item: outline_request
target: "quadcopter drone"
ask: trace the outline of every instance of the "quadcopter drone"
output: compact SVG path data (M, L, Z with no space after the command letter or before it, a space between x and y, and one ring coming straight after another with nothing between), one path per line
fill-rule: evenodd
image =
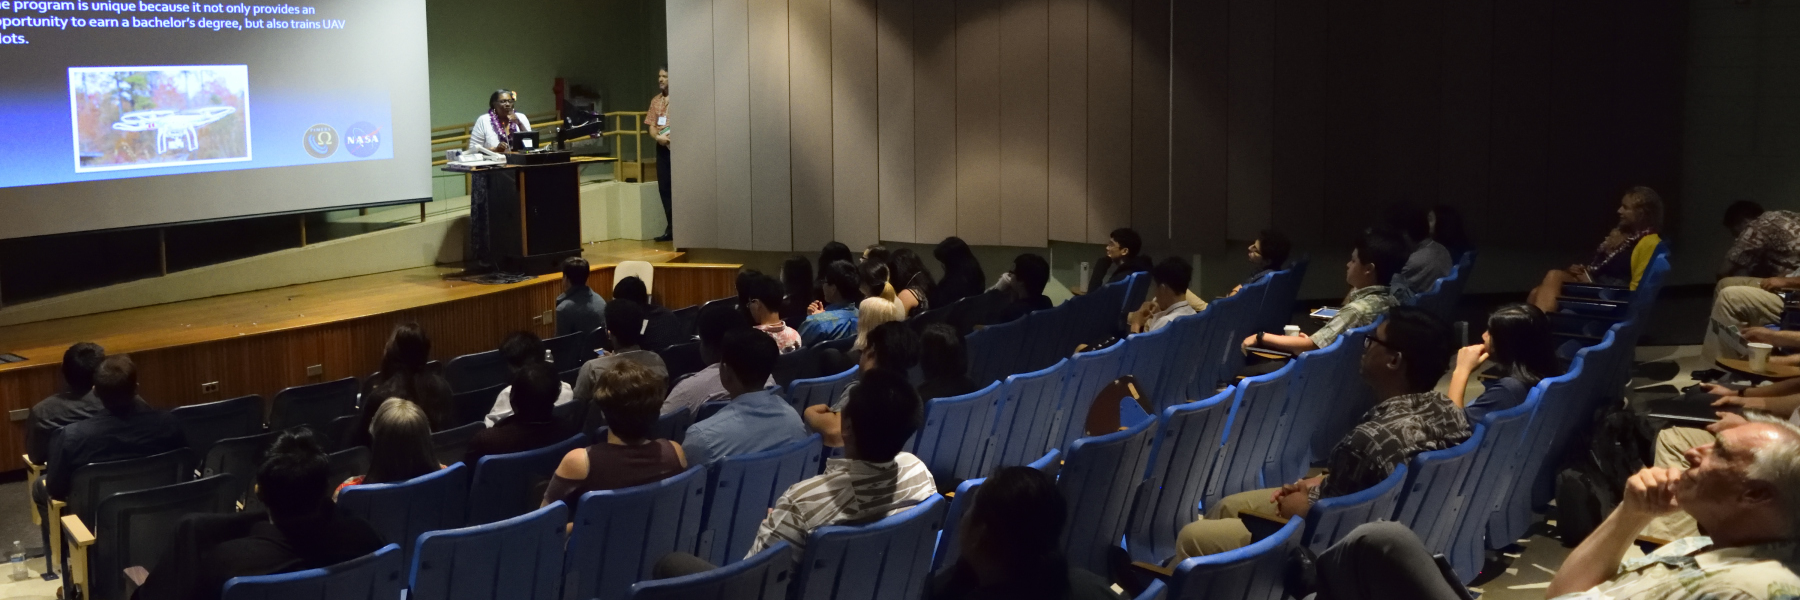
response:
M220 106L177 111L173 110L150 110L129 112L121 116L119 121L111 126L115 130L131 132L157 130L157 152L161 154L176 150L198 151L198 128L218 121L235 112L235 107Z

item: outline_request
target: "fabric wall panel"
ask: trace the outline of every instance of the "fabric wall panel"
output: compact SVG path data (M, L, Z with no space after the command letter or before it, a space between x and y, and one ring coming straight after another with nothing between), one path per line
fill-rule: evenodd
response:
M915 169L915 239L922 243L933 243L956 234L958 142L957 117L957 59L958 49L956 0L914 0L914 95Z
M1007 0L1001 11L1000 102L1000 243L1007 246L1040 247L1047 245L1048 218L1047 157L1049 139L1048 124L1048 0Z
M1105 244L1111 230L1129 225L1131 204L1132 64L1132 0L1090 0L1088 7L1088 39L1087 234L1087 242Z
M713 0L671 0L666 4L672 39L690 40L678 46L672 44L670 59L670 93L671 163L669 167L673 216L678 245L714 248L719 243L714 215L717 209L715 149L715 126Z
M1001 0L958 0L956 4L957 24L956 98L957 112L955 121L957 154L956 175L956 234L970 244L990 245L1001 243L1000 228L1000 13Z
M1052 240L1085 242L1087 237L1087 213L1088 57L1088 0L1049 0L1047 10L1047 98L1046 102L1047 120L1047 207L1051 217L1047 224L1047 235Z
M752 220L754 250L764 251L790 251L795 249L792 231L792 197L790 151L791 132L789 54L789 17L787 0L749 0L748 12L750 143L751 200L755 214Z
M837 240L857 249L879 241L879 215L877 171L877 34L874 2L867 0L832 0L831 66L833 161L833 230Z
M834 139L832 77L832 31L831 0L789 0L789 38L792 200L793 244L797 251L814 251L835 238L834 225Z
M915 242L916 202L914 104L914 65L913 54L914 0L878 0L877 23L878 159L880 239L901 242Z
M749 0L712 0L715 118L714 162L716 170L715 192L717 247L748 250L753 248L755 212L752 193L750 111L748 15Z

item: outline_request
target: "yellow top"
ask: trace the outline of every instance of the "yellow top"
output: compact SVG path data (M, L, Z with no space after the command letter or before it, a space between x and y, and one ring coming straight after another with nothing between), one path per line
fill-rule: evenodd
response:
M1659 235L1654 233L1642 237L1632 251L1631 260L1631 279L1628 287L1635 292L1642 277L1655 255L1655 251L1661 240Z

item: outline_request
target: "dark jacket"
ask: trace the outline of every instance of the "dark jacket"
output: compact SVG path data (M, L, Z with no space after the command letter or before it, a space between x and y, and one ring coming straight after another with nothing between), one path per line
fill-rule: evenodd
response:
M279 525L271 523L266 512L190 515L179 520L154 570L132 597L137 600L208 600L220 597L224 584L233 577L278 574L330 566L371 554L385 545L378 533L362 519L335 512Z
M1150 271L1152 264L1151 258L1145 256L1131 256L1126 258L1115 268L1108 268L1113 266L1113 261L1103 254L1093 265L1090 275L1090 280L1085 291L1092 293L1107 284L1123 281L1126 277L1133 273Z

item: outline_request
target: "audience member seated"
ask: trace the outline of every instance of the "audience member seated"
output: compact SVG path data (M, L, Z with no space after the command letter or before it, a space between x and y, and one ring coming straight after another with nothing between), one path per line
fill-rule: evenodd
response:
M511 372L515 375L521 370L531 365L542 365L549 369L553 368L546 360L546 350L542 340L532 333L522 331L512 333L503 341L499 350L507 362ZM509 386L500 390L493 407L484 419L487 427L493 427L502 420L513 414L511 398L513 388ZM553 403L558 406L574 401L573 387L568 384L557 381L559 389Z
M1253 490L1227 496L1209 510L1208 516L1183 528L1178 538L1176 561L1195 556L1215 554L1249 545L1251 535L1239 517L1247 513L1282 517L1305 516L1315 501L1359 492L1377 484L1418 453L1449 448L1467 439L1472 431L1462 412L1443 394L1432 391L1448 365L1452 347L1447 325L1420 309L1402 306L1389 310L1387 319L1368 338L1360 362L1363 379L1381 400L1363 416L1363 421L1338 442L1326 459L1327 474L1303 479L1276 489Z
M1154 283L1152 299L1144 303L1140 309L1127 316L1132 333L1140 333L1158 330L1166 326L1178 317L1196 314L1196 310L1187 300L1192 274L1192 266L1186 261L1178 257L1167 257L1152 269L1151 276Z
M641 306L635 301L615 298L606 314L607 330L613 350L588 361L579 369L573 395L586 406L582 431L591 431L605 423L600 419L601 411L595 409L594 399L599 379L606 372L624 364L636 364L650 370L666 382L668 371L660 355L642 348L645 323Z
M832 240L823 246L816 262L817 268L812 285L814 300L823 300L825 287L830 287L827 278L826 267L835 262L846 262L854 268L858 261L845 244Z
M452 426L457 417L451 388L439 369L429 364L431 342L417 323L408 322L397 326L388 340L382 358L381 371L364 381L360 395L359 417L344 440L345 447L370 445L370 428L376 412L385 398L402 398L413 402L425 410L435 430Z
M929 302L934 307L945 307L961 299L979 294L987 287L984 271L967 243L959 237L951 236L942 241L934 248L934 257L943 267L944 276L938 281Z
M92 393L95 372L105 357L104 350L96 343L82 342L73 345L64 352L61 371L65 384L64 389L40 401L30 409L26 446L29 460L35 465L44 465L48 459L50 442L57 431L67 426L100 415L105 409L99 398Z
M897 297L905 309L908 318L931 308L930 298L937 284L922 259L912 249L901 248L894 251L890 258L890 270L895 287L898 288Z
M1663 219L1663 204L1659 195L1651 188L1638 186L1625 193L1618 211L1621 220L1602 242L1588 262L1548 272L1541 284L1530 292L1527 301L1547 313L1556 311L1562 287L1565 283L1589 283L1635 289L1648 266L1661 239L1658 233Z
M743 313L722 303L703 307L697 318L697 325L703 359L708 363L706 367L676 384L662 404L661 414L669 414L679 411L695 412L704 402L725 398L731 395L723 383L721 364L722 354L721 344L727 331L750 328ZM773 378L767 378L766 385L775 385Z
M1459 260L1466 253L1474 249L1469 240L1459 210L1452 206L1444 204L1438 204L1430 209L1427 214L1430 239L1444 246L1450 253L1453 258Z
M255 493L267 511L232 514L195 514L178 521L162 555L133 597L138 600L204 600L220 598L224 584L234 577L280 574L327 567L371 554L386 544L366 521L338 511L331 501L330 461L309 430L283 432L268 449L267 457L255 474Z
M1245 348L1264 348L1295 355L1328 346L1342 333L1368 325L1399 303L1387 285L1403 266L1408 254L1402 241L1387 235L1372 233L1365 235L1354 249L1346 266L1346 281L1352 289L1337 315L1311 335L1281 335L1261 333L1247 337L1242 344Z
M786 304L787 296L780 281L752 269L739 274L738 285L740 303L756 328L772 338L783 355L801 349L802 343L799 332L784 322L783 317L787 309Z
M811 532L823 526L846 524L866 524L903 511L937 494L931 473L918 458L901 450L922 424L923 406L902 373L878 369L863 378L843 416L845 457L828 459L824 473L792 485L783 493L761 525L746 559L783 540L794 546L796 559L802 554ZM653 578L667 578L702 572L716 567L693 555L675 552L662 558L653 570Z
M1800 379L1788 379L1768 385L1739 389L1713 384L1704 384L1701 391L1715 397L1714 405L1721 412L1715 413L1719 420L1703 429L1683 427L1665 428L1658 433L1655 444L1654 464L1658 467L1684 469L1690 466L1686 454L1692 449L1712 442L1716 433L1747 422L1740 412L1754 411L1787 417L1791 422L1800 423ZM1644 531L1645 537L1666 541L1697 535L1695 520L1683 511L1656 518Z
M555 418L553 407L562 400L561 394L567 392L567 385L560 382L550 365L540 362L525 364L513 372L510 389L514 390L512 407L508 416L494 425L475 434L468 444L462 461L472 470L483 456L523 452L553 445L569 438L577 433L573 426Z
M859 289L865 297L875 297L898 303L897 293L890 281L890 273L889 268L885 263L866 259L857 265L859 280Z
M587 492L619 489L652 483L681 473L688 467L681 446L673 441L651 437L658 418L666 384L666 374L632 362L623 362L600 374L594 400L607 425L605 439L591 446L570 451L563 457L545 493L543 505L562 499L571 507L578 506L580 497Z
M95 371L92 392L106 409L104 413L64 427L50 445L48 469L43 481L49 498L65 500L71 491L74 471L87 464L142 458L187 447L187 441L178 419L167 412L154 409L137 396L137 375L134 364L126 354L106 357ZM49 503L40 498L40 504L45 506Z
M1533 387L1543 379L1561 375L1564 370L1555 354L1555 345L1548 320L1537 308L1525 303L1514 303L1501 307L1489 316L1482 344L1467 346L1458 352L1451 380L1446 394L1455 405L1463 409L1466 419L1472 426L1488 413L1508 409L1522 404ZM1466 402L1468 380L1480 366L1490 362L1496 365L1499 377L1483 382L1484 390L1471 402Z
M1103 256L1096 260L1092 268L1089 281L1083 282L1086 287L1081 291L1085 293L1095 291L1107 284L1122 281L1133 273L1149 271L1152 266L1151 260L1141 254L1142 245L1141 236L1131 228L1122 228L1112 231Z
M1015 257L1012 269L1001 276L992 289L1007 293L1012 301L1000 310L994 323L1005 323L1014 321L1034 311L1050 309L1055 305L1044 293L1050 279L1050 266L1044 258L1036 254L1026 253Z
M370 466L364 475L351 477L338 486L337 492L351 486L367 484L400 483L444 468L436 459L430 423L423 410L417 404L401 398L390 398L381 402L371 425Z
M1405 237L1411 251L1400 273L1400 282L1415 294L1421 294L1430 290L1438 279L1449 276L1455 263L1455 258L1445 246L1432 239L1430 221L1426 212L1409 205L1399 205L1394 208L1390 225Z
M782 289L784 294L781 311L781 319L791 327L796 328L808 316L808 310L815 301L815 283L811 264L804 256L792 256L783 262L781 275Z
M891 253L888 248L879 244L871 244L865 248L861 255L861 262L867 262L874 261L885 265L890 263Z
M642 316L641 337L640 346L647 350L661 350L674 345L691 341L691 336L685 333L685 326L680 318L667 308L652 303L646 285L638 277L627 277L615 284L614 293L615 302L619 300L628 300L638 303Z
M1232 289L1231 294L1235 295L1242 287L1256 283L1266 277L1284 269L1291 252L1292 245L1288 237L1280 231L1272 229L1265 229L1260 232L1257 239L1248 247L1248 259L1254 273Z
M981 388L969 375L970 363L965 339L955 327L941 322L927 326L921 335L920 365L924 380L916 389L922 401L959 396L975 392Z
M572 256L565 259L562 264L563 292L557 297L555 307L556 335L561 336L579 332L592 332L602 326L606 301L589 287L587 283L591 271L589 262L581 256Z
M825 283L822 302L817 300L808 309L808 316L799 329L804 346L813 346L821 343L849 337L856 331L858 315L856 305L864 299L860 287L860 277L855 267L843 260L823 265L822 274Z
M974 492L973 502L960 524L945 524L959 528L960 553L956 562L933 575L927 595L928 600L973 600L995 598L1026 598L1050 600L1111 600L1121 598L1104 578L1068 564L1061 550L1068 508L1052 477L1032 467L1014 466L999 469Z
M854 396L854 389L876 369L885 369L898 373L907 373L918 363L920 352L919 336L905 322L895 321L871 329L867 334L864 347L857 352L858 378L830 406L817 405L806 407L802 416L809 428L821 434L827 447L840 447L844 445L840 415Z
M726 331L720 344L723 367L718 369L718 377L730 401L712 416L689 427L683 448L689 464L702 465L731 456L774 449L808 437L811 433L770 378L779 354L773 341L746 326ZM765 382L760 384L748 384L744 382Z
M1800 213L1789 211L1766 211L1752 202L1737 202L1727 209L1724 223L1735 239L1720 268L1711 313L1712 320L1742 326L1762 326L1778 322L1784 309L1783 299L1776 293L1781 290L1800 288ZM1717 331L1709 325L1703 344L1702 357L1710 364L1723 354Z

